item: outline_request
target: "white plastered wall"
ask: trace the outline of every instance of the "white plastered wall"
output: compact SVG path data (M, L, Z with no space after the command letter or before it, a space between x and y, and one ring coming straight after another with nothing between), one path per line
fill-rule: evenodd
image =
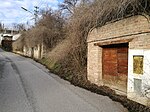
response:
M150 93L145 94L147 93L145 92L148 92L148 88L150 88L150 50L138 49L129 49L128 67L128 92L127 94L128 98L132 99L132 100L136 101L145 105L150 105ZM133 56L141 56L145 57L143 59L143 74L137 74L133 73ZM135 88L134 85L134 79L138 79L141 80L142 84L141 82L141 94L136 93L134 89Z

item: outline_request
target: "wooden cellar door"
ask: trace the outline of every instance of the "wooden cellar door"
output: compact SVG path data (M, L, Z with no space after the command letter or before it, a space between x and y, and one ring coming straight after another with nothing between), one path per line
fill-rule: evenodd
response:
M103 79L107 80L109 82L111 81L117 84L114 85L120 84L124 85L125 89L127 87L127 83L128 67L128 44L126 43L122 44L107 45L103 46L102 62L103 72Z

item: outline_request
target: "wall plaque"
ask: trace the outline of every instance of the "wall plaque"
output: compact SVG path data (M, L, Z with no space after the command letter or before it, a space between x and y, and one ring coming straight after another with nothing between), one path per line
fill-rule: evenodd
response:
M143 58L145 57L141 56L133 56L133 73L138 74L143 74Z

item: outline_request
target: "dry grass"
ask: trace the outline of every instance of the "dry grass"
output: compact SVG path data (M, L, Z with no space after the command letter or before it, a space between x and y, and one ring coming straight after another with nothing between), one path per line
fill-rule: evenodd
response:
M61 70L60 68L61 73L68 73L76 76L77 77L83 77L83 79L86 79L86 72L82 71L86 71L87 59L87 45L86 41L89 31L96 27L100 27L106 24L107 22L124 18L129 15L135 15L144 13L149 14L150 14L150 0L92 0L91 2L87 1L89 2L82 2L79 4L74 6L73 12L68 19L65 24L59 12L55 13L50 10L46 11L43 13L43 17L35 27L25 33L25 34L21 39L14 43L14 47L16 43L16 48L21 49L22 49L23 44L24 45L31 47L43 42L49 49L50 52L49 52L47 56L49 60L54 63L57 63L61 65ZM68 38L66 40L62 41L64 38Z
M70 51L71 45L72 45L69 39L67 37L66 39L59 43L52 51L48 53L47 57L48 57L52 60L56 62L62 60L63 59L67 56Z
M118 20L122 18L124 18L129 15L135 15L145 13L149 14L150 11L148 5L150 2L149 0L105 0L94 0L93 2L89 3L80 4L75 10L74 8L74 12L72 15L69 19L68 25L68 29L67 34L70 39L72 43L71 50L69 58L71 58L71 60L69 64L68 63L68 67L69 69L72 64L73 71L77 71L79 72L86 66L87 50L87 46L86 41L89 31L96 27L100 27L104 25L108 22L114 20ZM66 63L64 63L65 65L65 67L67 67Z

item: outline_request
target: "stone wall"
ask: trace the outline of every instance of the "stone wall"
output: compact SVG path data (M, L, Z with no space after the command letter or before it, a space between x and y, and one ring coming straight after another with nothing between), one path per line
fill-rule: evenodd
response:
M101 81L102 77L102 57L101 59L102 55L102 48L101 48L98 46L94 46L94 45L93 43L89 43L88 46L88 79L93 83L99 84L99 83L103 81Z
M124 19L119 21L107 23L107 24L99 28L96 28L92 30L89 34L87 41L88 43L96 41L109 40L107 39L119 38L132 35L139 35L137 34L142 33L149 32L150 30L150 25L148 23L150 22L149 19L150 17L148 16L142 16L138 15L140 16L135 16L127 18Z
M29 47L25 46L23 48L23 54L22 52L23 55L37 59L40 59L44 57L46 53L46 47L42 44L37 44L37 45L33 47Z
M88 79L92 81L93 82L98 83L100 79L101 81L102 75L102 66L100 65L102 57L101 52L101 48L98 46L96 46L93 44L98 43L111 42L116 41L130 39L134 38L129 46L131 48L139 47L143 48L146 47L149 48L150 46L150 38L149 38L150 26L148 23L148 19L143 16L134 16L122 20L111 23L109 23L106 25L102 27L94 29L90 32L87 40L88 44ZM145 38L145 39L139 37L143 36L144 34ZM142 47L143 45L144 47Z
M131 41L133 42L130 42L129 47L131 49L150 49L150 32L148 33L144 33L137 35L131 37L135 38ZM150 23L149 25L149 30L150 28Z

